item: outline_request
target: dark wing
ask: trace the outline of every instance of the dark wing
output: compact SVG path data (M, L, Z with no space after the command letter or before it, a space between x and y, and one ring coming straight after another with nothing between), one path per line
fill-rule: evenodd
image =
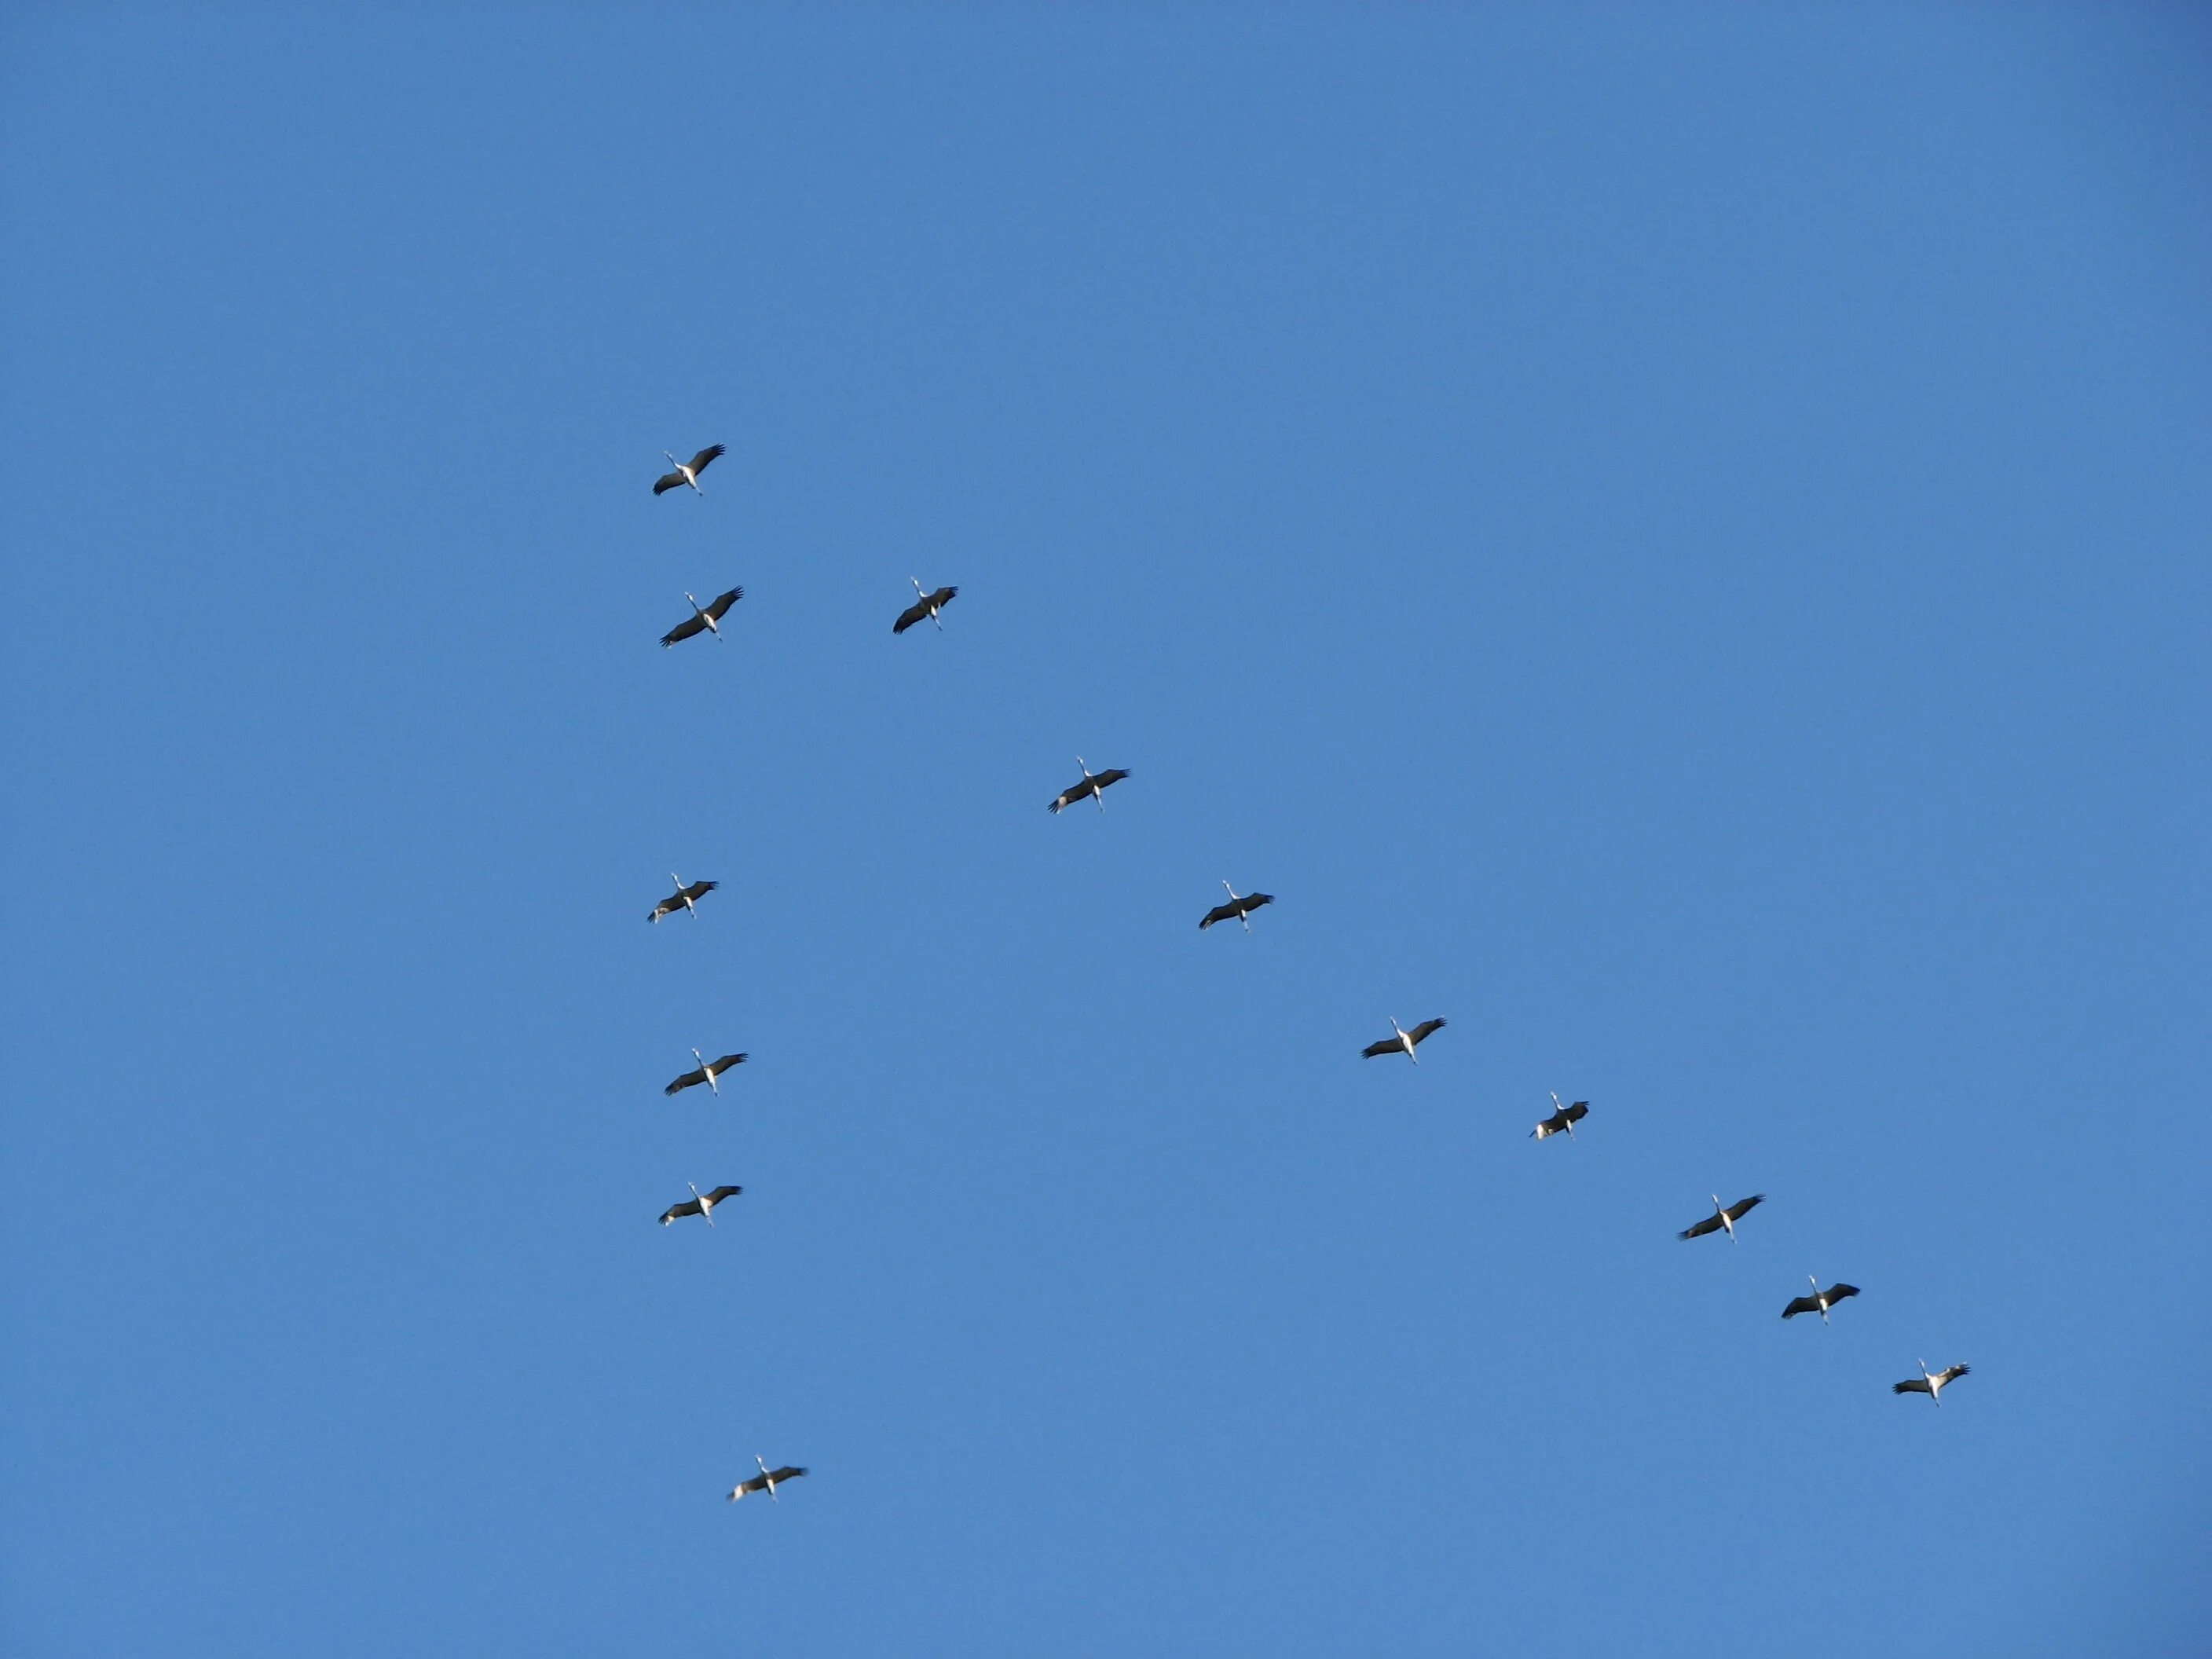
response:
M714 1062L712 1069L718 1075L736 1066L745 1062L749 1056L744 1052L723 1055Z
M1077 801L1088 797L1103 782L1103 775L1071 786L1061 793L1049 805L1048 810L1056 813Z
M690 469L695 476L703 471L711 462L726 453L726 445L717 443L705 448L695 454L690 463Z
M679 1076L665 1086L664 1093L672 1097L687 1088L707 1082L707 1073L703 1068L691 1071Z
M1243 913L1235 903L1223 903L1208 911L1199 924L1200 931L1205 931L1216 923L1235 918Z
M690 1200L672 1206L659 1217L659 1223L665 1226L671 1224L674 1219L702 1213L701 1204L696 1200Z
M1095 788L1102 789L1123 780L1132 775L1127 769L1114 768L1095 775L1093 781Z
M778 1484L806 1475L809 1471L804 1467L784 1466L771 1472L770 1478Z
M769 1483L769 1477L763 1475L757 1475L738 1484L728 1495L729 1501L738 1501L744 1495L765 1490Z
M1247 896L1239 902L1246 913L1272 903L1274 900L1273 895L1264 893L1255 893Z
M678 623L661 638L660 643L665 648L701 633L707 625L699 614L696 614Z
M654 922L666 915L680 906L681 899L671 899L659 902L649 914L649 921Z
M1844 1283L1838 1283L1828 1289L1824 1294L1828 1304L1832 1306L1842 1300L1855 1297L1861 1293L1858 1287Z
M706 609L707 614L718 623L734 604L742 599L744 592L742 586L733 588L717 597Z
M1407 1034L1414 1044L1418 1045L1428 1036L1446 1025L1447 1020L1442 1018L1437 1018L1422 1022Z
M1726 1212L1730 1221L1738 1220L1764 1200L1765 1194L1761 1194L1750 1196L1729 1207Z
M680 473L670 472L657 479L653 488L653 493L657 495L671 489L683 487L684 481Z
M1923 1379L1917 1378L1893 1384L1893 1392L1900 1395L1910 1392L1931 1392L1929 1383Z
M1568 1122L1578 1121L1588 1115L1589 1107L1588 1102L1575 1102L1554 1115Z
M901 634L927 617L929 613L929 604L924 600L918 600L900 614L895 622L893 629L895 635Z
M959 591L957 586L947 586L939 588L928 596L928 602L940 609L951 601Z
M726 1200L741 1194L743 1189L739 1185L724 1185L715 1188L707 1195L710 1202L718 1205Z
M717 888L720 883L712 880L700 880L682 890L678 896L679 902L685 897L695 901Z
M1715 1215L1706 1218L1681 1231L1678 1236L1681 1239L1686 1240L1706 1235L1720 1229L1723 1224L1718 1216Z
M1801 1296L1791 1301L1784 1310L1781 1317L1786 1320L1802 1314L1820 1312L1820 1303L1814 1297Z
M1971 1369L1967 1364L1960 1364L1948 1368L1939 1375L1938 1380L1946 1385L1968 1374Z
M1373 1043L1362 1049L1363 1057L1379 1057L1386 1054L1402 1052L1401 1044L1395 1038Z

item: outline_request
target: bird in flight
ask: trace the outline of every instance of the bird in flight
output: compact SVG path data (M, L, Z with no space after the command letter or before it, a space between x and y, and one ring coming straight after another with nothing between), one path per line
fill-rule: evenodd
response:
M1723 1206L1714 1194L1715 1213L1679 1233L1678 1237L1687 1240L1725 1229L1733 1243L1735 1236L1735 1224L1747 1213L1764 1200L1764 1194L1752 1195L1731 1206Z
M1564 1131L1572 1139L1575 1124L1587 1115L1589 1109L1588 1101L1563 1103L1554 1091L1552 1095L1555 1110L1551 1115L1538 1124L1532 1132L1533 1137L1540 1140Z
M686 1182L693 1194L691 1201L673 1204L658 1218L665 1228L676 1219L696 1215L702 1217L712 1228L712 1211L725 1200L740 1194L743 1188L734 1185L722 1185L704 1194L695 1185Z
M1131 775L1126 769L1113 768L1095 775L1090 773L1082 757L1079 756L1079 766L1084 774L1082 781L1066 789L1049 804L1049 811L1056 814L1084 798L1093 798L1103 812L1103 790Z
M1893 1384L1893 1393L1899 1395L1917 1392L1927 1394L1936 1405L1940 1407L1940 1393L1943 1387L1968 1374L1971 1367L1964 1364L1955 1364L1939 1373L1929 1373L1923 1358L1918 1362L1922 1374L1917 1377Z
M1829 1310L1842 1300L1860 1295L1858 1288L1847 1283L1838 1283L1824 1291L1819 1287L1817 1279L1808 1273L1808 1281L1813 1286L1812 1295L1797 1297L1785 1306L1781 1316L1785 1321L1803 1313L1818 1312L1824 1325L1828 1322Z
M1362 1057L1371 1058L1401 1053L1418 1065L1415 1051L1418 1045L1448 1023L1443 1018L1437 1018L1424 1021L1409 1031L1400 1027L1393 1016L1391 1022L1395 1037L1371 1043L1362 1050Z
M661 647L667 647L704 631L713 633L718 640L724 638L718 624L733 605L743 598L744 589L740 586L722 593L704 607L688 592L684 595L693 609L693 615L674 627L660 639Z
M697 482L698 477L711 462L726 453L726 445L716 443L699 451L688 464L678 461L672 453L664 451L664 454L674 470L659 478L653 485L653 493L656 496L669 490L688 486L696 493L703 494Z
M686 1089L705 1084L712 1092L719 1096L718 1077L734 1066L744 1063L749 1056L744 1053L729 1054L710 1062L705 1060L696 1048L690 1050L700 1063L697 1068L679 1076L665 1085L664 1093L672 1097Z
M942 625L939 617L942 609L956 597L959 590L957 586L949 586L925 592L917 578L910 578L917 595L916 602L901 613L893 624L893 633L898 635L925 619L931 620L941 632Z
M740 1483L727 1494L728 1501L736 1502L749 1493L766 1491L775 1500L777 1486L789 1480L805 1476L810 1472L804 1467L785 1466L771 1471L757 1455L756 1460L760 1474Z
M686 885L680 877L672 872L672 880L676 883L676 890L656 905L649 915L649 921L655 922L679 908L696 914L696 901L720 884L716 881L702 880Z
M1224 878L1223 884L1229 894L1228 902L1215 906L1206 913L1199 924L1200 930L1204 931L1218 922L1234 919L1239 921L1247 933L1251 932L1248 917L1255 910L1274 902L1272 895L1258 892L1240 896Z

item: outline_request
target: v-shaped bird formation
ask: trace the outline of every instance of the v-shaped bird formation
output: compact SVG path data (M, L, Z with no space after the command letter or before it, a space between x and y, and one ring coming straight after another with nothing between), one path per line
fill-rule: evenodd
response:
M726 642L722 624L745 590L734 586L704 605L686 592L692 613L659 638L664 648L706 633ZM1421 1045L1448 1024L1443 1016L1425 1019L1408 1030L1392 1018L1390 1036L1370 1042L1358 1051L1366 1060L1401 1055L1418 1066ZM1054 815L1087 799L1103 814L1106 791L1132 776L1130 769L1116 766L1095 773L1077 756L1080 780L1061 790L1048 805ZM909 579L915 598L893 619L892 634L901 635L926 621L944 633L943 612L962 590L951 585L926 590L917 577ZM1766 1200L1756 1193L1727 1204L1711 1194L1712 1212L1678 1232L1685 1242L1722 1231L1735 1243L1746 1217ZM1197 925L1202 933L1232 920L1249 935L1254 912L1275 902L1274 895L1257 890L1242 894L1224 878L1227 900L1206 909ZM671 1097L702 1085L719 1097L720 1078L750 1059L745 1052L727 1053L710 1061L696 1048L690 1050L696 1065L664 1085ZM688 463L664 451L671 468L652 485L654 495L685 489L703 496L699 477L727 447L719 442L697 451ZM1817 1278L1808 1275L1812 1293L1795 1297L1782 1310L1784 1322L1810 1312L1826 1326L1837 1305L1862 1293L1856 1286L1838 1281L1822 1290ZM658 1217L662 1227L696 1215L713 1228L714 1210L744 1190L730 1183L703 1191L686 1182L691 1198L673 1203ZM1564 1101L1553 1091L1552 1109L1529 1133L1539 1142L1564 1133L1571 1141L1591 1111L1589 1100ZM715 880L685 881L672 873L674 890L654 904L648 919L655 923L681 909L696 918L700 901L719 887ZM787 1465L772 1469L757 1455L757 1474L741 1480L726 1494L731 1502L763 1491L775 1500L779 1486L808 1474L807 1468ZM1917 1376L1893 1384L1895 1394L1924 1393L1939 1406L1942 1389L1970 1372L1963 1363L1931 1373L1923 1360Z

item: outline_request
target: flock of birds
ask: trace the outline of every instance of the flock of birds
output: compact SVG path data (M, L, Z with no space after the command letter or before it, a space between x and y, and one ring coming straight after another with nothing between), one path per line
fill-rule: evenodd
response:
M703 605L686 592L693 614L663 635L659 644L667 648L704 633L722 640L720 623L744 592L735 586ZM1088 798L1103 812L1105 791L1132 775L1127 769L1115 767L1094 774L1078 755L1080 780L1064 789L1048 804L1055 815ZM1419 1046L1448 1024L1442 1016L1424 1020L1408 1030L1391 1018L1392 1036L1368 1044L1360 1052L1368 1060L1401 1054L1418 1066ZM1766 1196L1756 1193L1727 1206L1712 1194L1713 1212L1677 1234L1686 1241L1723 1231L1735 1243L1739 1224ZM942 613L960 590L950 586L924 591L918 579L911 579L916 599L896 617L891 630L898 635L926 620L943 630ZM1817 1314L1825 1326L1837 1304L1862 1294L1856 1286L1840 1281L1822 1290L1816 1276L1808 1275L1812 1294L1796 1297L1781 1311L1784 1322L1807 1313ZM697 452L687 463L664 451L672 469L653 483L654 495L684 488L703 495L698 477L727 447L719 442ZM1252 913L1274 902L1273 895L1258 891L1241 895L1224 879L1227 900L1206 911L1199 922L1200 932L1232 920L1250 933ZM671 1205L658 1218L663 1226L696 1215L712 1227L714 1208L743 1193L739 1185L721 1185L704 1192L689 1183L691 1198ZM749 1059L742 1051L709 1060L693 1048L696 1066L668 1082L664 1091L671 1097L702 1085L719 1096L719 1078ZM647 920L655 923L680 910L696 915L698 902L720 885L711 879L690 882L672 872L674 890L654 905ZM1923 1358L1917 1376L1893 1383L1894 1395L1924 1394L1939 1407L1942 1389L1969 1373L1971 1367L1960 1363L1931 1372ZM730 1502L763 1491L774 1500L778 1486L809 1474L805 1467L787 1465L773 1469L757 1455L757 1474L741 1481L726 1494ZM1589 1101L1564 1102L1553 1092L1553 1110L1530 1132L1540 1141L1563 1133L1572 1139L1576 1125L1589 1115Z

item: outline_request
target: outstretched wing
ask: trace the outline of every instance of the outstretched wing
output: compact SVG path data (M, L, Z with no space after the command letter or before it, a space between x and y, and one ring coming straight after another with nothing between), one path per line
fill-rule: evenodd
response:
M1938 1382L1946 1385L1968 1374L1971 1369L1969 1365L1962 1364L1952 1366L1938 1375Z
M696 1200L689 1200L672 1206L659 1217L659 1223L665 1226L671 1224L674 1219L702 1213L702 1206Z
M1048 810L1055 813L1094 793L1103 781L1102 775L1085 780L1064 790L1048 806Z
M1786 1320L1802 1314L1820 1312L1820 1303L1814 1297L1801 1296L1792 1300L1783 1311L1781 1317Z
M802 1467L785 1466L771 1472L769 1478L778 1484L806 1475L809 1470Z
M757 1476L738 1484L728 1495L728 1501L734 1502L739 1500L744 1495L765 1490L769 1483L769 1478L765 1476Z
M649 921L655 922L681 906L681 899L669 899L659 902L649 914Z
M743 597L744 591L741 586L733 588L717 597L706 609L707 615L719 623L732 605Z
M664 1091L665 1095L673 1096L686 1089L707 1082L707 1072L702 1068L691 1071L679 1076L665 1085Z
M1244 896L1239 902L1246 914L1275 902L1273 895L1261 892L1256 892Z
M929 603L925 600L918 600L899 615L893 625L894 635L901 634L927 617L929 613Z
M1716 1215L1705 1218L1680 1232L1678 1236L1680 1239L1687 1240L1709 1234L1720 1229L1723 1224L1719 1217Z
M702 449L693 457L690 465L695 477L704 471L712 461L725 453L726 447L720 442Z
M1371 1043L1362 1050L1362 1056L1369 1058L1378 1057L1387 1054L1403 1052L1401 1043L1395 1038Z
M678 623L661 638L660 643L665 648L702 632L707 624L696 612L693 616Z
M678 901L687 898L695 901L717 888L720 883L712 880L700 880L682 890L678 896Z
M656 496L671 489L683 487L684 480L679 472L670 472L658 478L653 487L653 492Z
M1751 1210L1764 1201L1765 1194L1760 1194L1752 1195L1729 1207L1726 1212L1730 1221L1739 1220Z
M711 1203L718 1205L729 1198L741 1194L743 1188L738 1185L725 1185L715 1188L707 1197Z
M712 1070L718 1075L726 1072L733 1066L745 1062L749 1055L744 1052L723 1055L713 1063Z
M1237 905L1231 903L1224 903L1216 906L1206 913L1199 925L1200 930L1204 931L1218 922L1235 918L1242 914Z
M1437 1018L1422 1022L1407 1034L1414 1044L1418 1045L1436 1031L1444 1027L1448 1022L1443 1018Z
M1127 769L1114 768L1096 775L1092 781L1096 788L1102 789L1124 780L1132 775Z
M1826 1300L1832 1307L1842 1300L1855 1297L1861 1293L1858 1288L1847 1283L1838 1282L1824 1292Z
M1898 1382L1893 1385L1893 1393L1900 1395L1911 1392L1929 1393L1932 1391L1928 1382L1922 1377Z

